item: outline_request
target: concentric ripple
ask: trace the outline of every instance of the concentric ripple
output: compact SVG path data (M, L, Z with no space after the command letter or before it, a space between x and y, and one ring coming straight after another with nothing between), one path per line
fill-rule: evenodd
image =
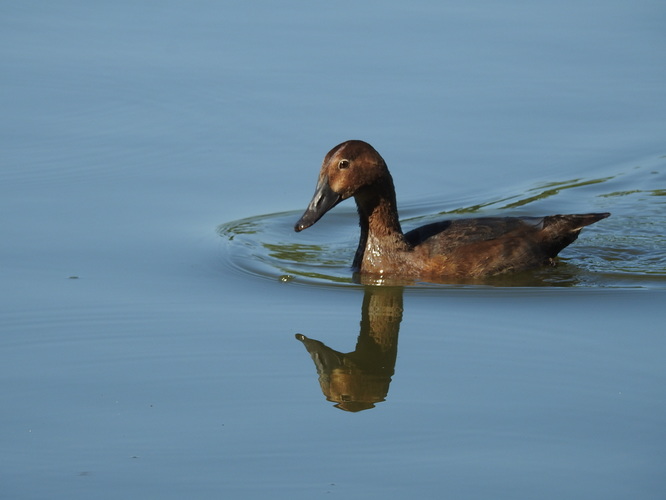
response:
M474 204L469 200L458 200L459 205L444 211L436 200L418 203L404 202L403 225L405 230L440 219L489 215L543 215L556 212L553 207L570 207L569 213L585 211L611 211L613 216L583 230L578 240L562 252L558 267L481 280L445 280L437 285L534 286L558 286L624 288L666 288L666 183L658 165L664 162L661 158L648 168L632 167L622 172L591 179L575 179L538 185L522 193L491 196L487 202ZM355 275L350 268L359 236L356 212L347 207L341 207L328 214L316 226L297 234L292 227L302 212L296 211L256 216L226 223L218 226L218 234L223 238L227 263L233 271L262 278L310 284L353 286L357 284L391 284L429 286L434 284L385 280L365 280Z

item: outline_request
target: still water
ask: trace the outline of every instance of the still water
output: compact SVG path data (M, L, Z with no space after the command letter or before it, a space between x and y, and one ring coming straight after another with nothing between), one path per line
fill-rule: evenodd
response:
M666 296L666 124L665 7L659 2L437 2L424 0L407 5L376 2L331 4L231 2L9 2L0 7L1 114L0 191L0 385L4 403L0 418L1 498L427 498L663 498L666 439L664 300ZM352 202L341 204L306 232L293 233L293 225L310 199L322 157L333 145L350 138L367 139L383 154L393 175L405 230L440 218L610 211L613 216L585 229L555 268L474 283L360 283L349 270L359 232Z

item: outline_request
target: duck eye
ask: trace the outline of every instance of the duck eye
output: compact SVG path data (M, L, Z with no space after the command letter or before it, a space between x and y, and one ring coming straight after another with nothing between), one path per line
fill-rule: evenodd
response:
M340 159L339 165L338 165L340 169L344 169L348 168L350 164L349 160L345 159L341 160Z

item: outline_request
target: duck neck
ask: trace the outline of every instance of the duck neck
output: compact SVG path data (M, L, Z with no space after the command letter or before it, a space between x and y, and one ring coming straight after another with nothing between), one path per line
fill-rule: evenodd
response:
M405 251L409 249L409 245L406 240L402 231L399 219L395 194L392 184L381 191L376 188L357 192L355 196L360 222L361 234L359 244L353 264L354 269L362 271L364 256L370 252L375 256L388 255L396 251Z

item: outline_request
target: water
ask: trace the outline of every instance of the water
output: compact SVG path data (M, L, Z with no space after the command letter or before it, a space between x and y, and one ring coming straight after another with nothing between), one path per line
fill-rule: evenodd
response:
M0 496L8 498L252 498L342 496L349 498L662 498L664 489L664 283L666 82L664 8L659 2L465 3L284 4L201 1L159 4L9 3L0 8L1 105L0 218L0 387L5 403L0 418ZM310 200L321 158L332 146L350 137L370 141L386 159L396 183L400 213L406 229L441 218L611 211L613 216L585 229L555 268L479 283L363 285L348 270L359 237L353 203L341 204L306 232L293 233L293 224Z
M563 206L584 212L613 210L613 218L584 229L580 239L562 253L560 266L514 275L463 281L444 278L440 284L473 284L499 286L567 286L664 289L666 285L666 241L662 229L666 224L665 202L666 190L665 158L654 158L641 165L608 167L607 176L591 178L579 178L539 184L514 194L505 190L485 194L486 201L469 205L454 206L449 199L445 205L454 207L443 210L435 199L408 203L405 212L405 230L442 219L483 214L546 215ZM231 269L258 277L303 283L354 284L364 280L349 271L359 236L356 214L351 201L352 208L337 209L312 231L294 235L292 229L301 212L295 211L251 217L222 224L217 231L226 243L225 252ZM411 282L410 285L423 285L427 283Z

